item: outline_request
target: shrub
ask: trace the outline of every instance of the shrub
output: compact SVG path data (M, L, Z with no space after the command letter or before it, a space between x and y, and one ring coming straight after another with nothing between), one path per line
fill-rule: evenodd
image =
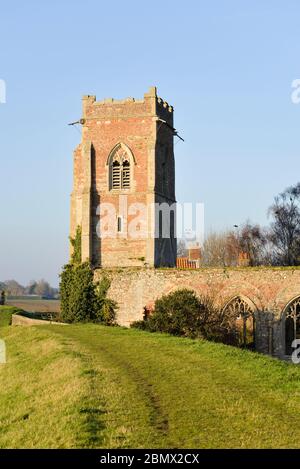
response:
M72 274L72 288L69 303L69 319L73 322L83 322L92 320L93 316L94 306L96 299L95 294L95 290L93 282L93 272L88 262L72 266L73 273Z
M100 282L94 284L93 277L93 270L88 262L81 263L81 229L77 228L75 239L71 239L71 243L73 247L73 252L70 263L64 266L63 270L60 276L61 314L61 319L67 323L92 321L104 323L110 325L114 323L115 317L116 303L107 297L107 293L110 286L110 280L104 276Z
M71 264L66 264L63 269L60 275L60 289L61 307L61 311L60 316L62 321L67 322L72 322L72 317L73 313L72 312L71 305L73 290L74 266Z
M130 327L132 328L136 328L137 329L150 331L150 323L149 319L145 319L143 320L135 321L131 323Z
M107 325L112 325L115 321L115 314L117 307L117 305L115 301L107 297L107 293L109 289L110 285L110 280L105 275L100 282L95 283L95 305L94 320L97 322L102 322Z
M11 306L0 305L0 327L2 327L11 325L12 317L13 314L23 313L23 311L17 307Z
M214 307L211 300L205 297L199 298L193 291L186 289L181 289L164 296L156 300L153 314L146 318L142 321L138 321L132 324L132 327L153 332L163 332L179 336L183 336L193 338L203 338L229 344L236 344L236 332L228 327L228 321L225 321L222 313Z
M194 336L198 335L199 329L198 325L199 319L199 311L202 305L201 304L195 293L186 289L182 289L164 296L156 301L155 305L154 314L149 319L151 329L158 331L165 332L175 335Z
M6 298L6 294L4 290L1 291L0 300L0 305L5 305Z

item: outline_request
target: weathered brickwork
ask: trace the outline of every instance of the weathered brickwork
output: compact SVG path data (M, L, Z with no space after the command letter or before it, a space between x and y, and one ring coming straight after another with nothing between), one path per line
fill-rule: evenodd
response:
M155 239L152 235L156 228L149 212L147 218L149 236L134 239L128 236L128 227L138 213L124 212L124 205L120 203L120 195L128 207L136 203L148 207L157 202L164 202L171 206L175 201L175 171L173 147L173 108L157 96L156 88L152 87L142 100L131 98L119 101L110 98L97 103L95 96L83 96L82 140L74 153L74 182L71 200L71 237L79 224L82 228L82 259L91 261L93 265L103 267L126 266L176 266L176 240L173 234L170 239ZM128 186L116 189L112 186L110 156L118 147L123 151L127 152L130 166L130 174ZM97 231L100 221L99 209L109 203L115 207L116 216L115 225L121 220L122 232L113 237L99 237Z
M151 309L156 299L163 295L180 288L190 288L200 295L207 295L213 298L215 304L222 308L233 298L238 296L243 298L253 306L255 319L255 334L256 350L278 356L285 356L285 337L283 311L290 301L300 295L300 270L268 268L238 268L229 270L215 269L181 270L173 269L131 269L95 270L95 278L100 278L104 273L110 277L112 282L110 287L109 296L118 302L119 308L117 314L117 320L120 325L128 326L134 321L142 319L145 308Z
M290 305L291 301L300 295L300 270L262 268L262 269L247 268L247 259L240 259L240 268L224 270L220 269L200 269L190 270L168 269L154 269L154 267L176 267L176 242L174 226L175 215L168 212L155 217L150 207L160 203L175 210L175 182L173 108L157 96L156 88L152 87L142 100L131 98L119 101L112 99L97 102L95 96L83 96L82 139L74 154L74 181L71 199L71 237L75 234L77 226L82 226L82 261L88 260L95 268L95 278L107 273L112 281L109 294L118 304L118 323L128 327L133 321L142 319L145 310L151 310L156 299L172 290L185 287L194 290L197 294L210 296L219 308L239 306L245 309L236 319L243 324L244 338L248 318L253 327L256 350L282 357L287 353L286 343L293 337L300 337L300 303ZM138 209L129 211L133 205L147 208L145 218L147 236L131 237L129 227L135 222ZM112 224L116 231L115 236L99 236L99 228L105 226L102 210L108 205L113 208ZM162 228L167 219L169 236L164 236Z

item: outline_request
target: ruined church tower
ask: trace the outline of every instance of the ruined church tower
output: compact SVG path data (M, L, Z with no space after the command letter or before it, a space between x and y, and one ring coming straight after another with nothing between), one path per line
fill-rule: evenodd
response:
M95 96L83 96L82 133L81 141L74 153L74 168L73 191L71 197L71 237L75 234L77 227L82 226L82 261L88 260L96 267L115 267L148 266L152 267L167 266L171 267L176 265L175 203L175 170L173 144L174 135L173 120L173 107L157 96L156 88L152 86L141 101L131 98L121 100L107 99L97 102Z

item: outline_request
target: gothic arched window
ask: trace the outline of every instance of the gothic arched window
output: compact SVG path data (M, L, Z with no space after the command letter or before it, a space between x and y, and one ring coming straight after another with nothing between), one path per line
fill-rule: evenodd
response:
M284 311L283 318L284 316L285 342L285 351L286 355L291 355L294 349L292 347L292 342L296 339L300 339L300 297L297 297L288 304Z
M120 143L113 149L109 157L109 183L110 189L131 189L132 171L131 165L132 163L132 155L129 149L125 145Z
M254 321L254 312L256 308L249 302L245 299L239 296L237 296L228 302L225 306L223 310L224 319L230 324L231 328L235 329L237 334L238 341L238 345L244 347L254 347L254 330L255 326Z

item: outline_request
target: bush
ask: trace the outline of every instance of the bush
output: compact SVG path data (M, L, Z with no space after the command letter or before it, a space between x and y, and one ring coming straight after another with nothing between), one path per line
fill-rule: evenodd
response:
M14 314L22 313L23 311L20 309L16 307L7 305L8 306L0 305L0 327L2 327L11 325L12 317L13 313Z
M88 262L81 263L81 231L78 227L75 238L71 242L73 248L73 252L70 263L64 266L63 270L60 276L61 314L61 320L68 323L79 322L89 322L87 321L100 322L109 325L113 324L115 320L115 311L117 307L116 303L107 297L107 293L110 286L110 280L104 276L100 282L94 283L93 276L94 278L93 270Z
M181 289L164 296L156 300L153 314L149 316L142 321L138 321L132 324L132 327L153 332L163 332L178 336L194 338L203 338L229 344L236 344L236 332L223 324L228 324L221 312L214 307L211 300L205 297L199 298L193 291L186 289Z
M72 285L72 290L70 298L69 311L72 317L72 322L79 322L88 321L92 320L93 316L94 304L96 300L95 295L95 291L93 283L93 272L88 263L82 263L84 264L75 265L73 266Z
M154 314L149 318L152 329L157 331L166 332L174 335L193 336L199 335L199 315L202 305L194 292L184 289L183 290L179 290L164 296L156 301L155 306Z
M94 287L95 287L95 307L94 320L97 322L102 322L107 325L111 325L115 323L115 319L117 306L116 302L109 298L107 298L107 293L109 289L110 285L110 281L105 275L101 280L101 281L96 283Z
M112 325L115 320L115 311L117 307L116 303L107 297L107 293L110 286L110 280L105 276L100 282L94 283L93 278L93 271L88 262L80 264L67 264L64 268L61 274L60 290L61 298L61 320L68 323L79 322L99 322L108 325Z
M68 264L64 266L64 267L60 276L60 289L61 309L60 316L62 321L67 322L72 322L73 317L73 313L71 307L72 296L73 290L73 286L74 268L72 264Z

